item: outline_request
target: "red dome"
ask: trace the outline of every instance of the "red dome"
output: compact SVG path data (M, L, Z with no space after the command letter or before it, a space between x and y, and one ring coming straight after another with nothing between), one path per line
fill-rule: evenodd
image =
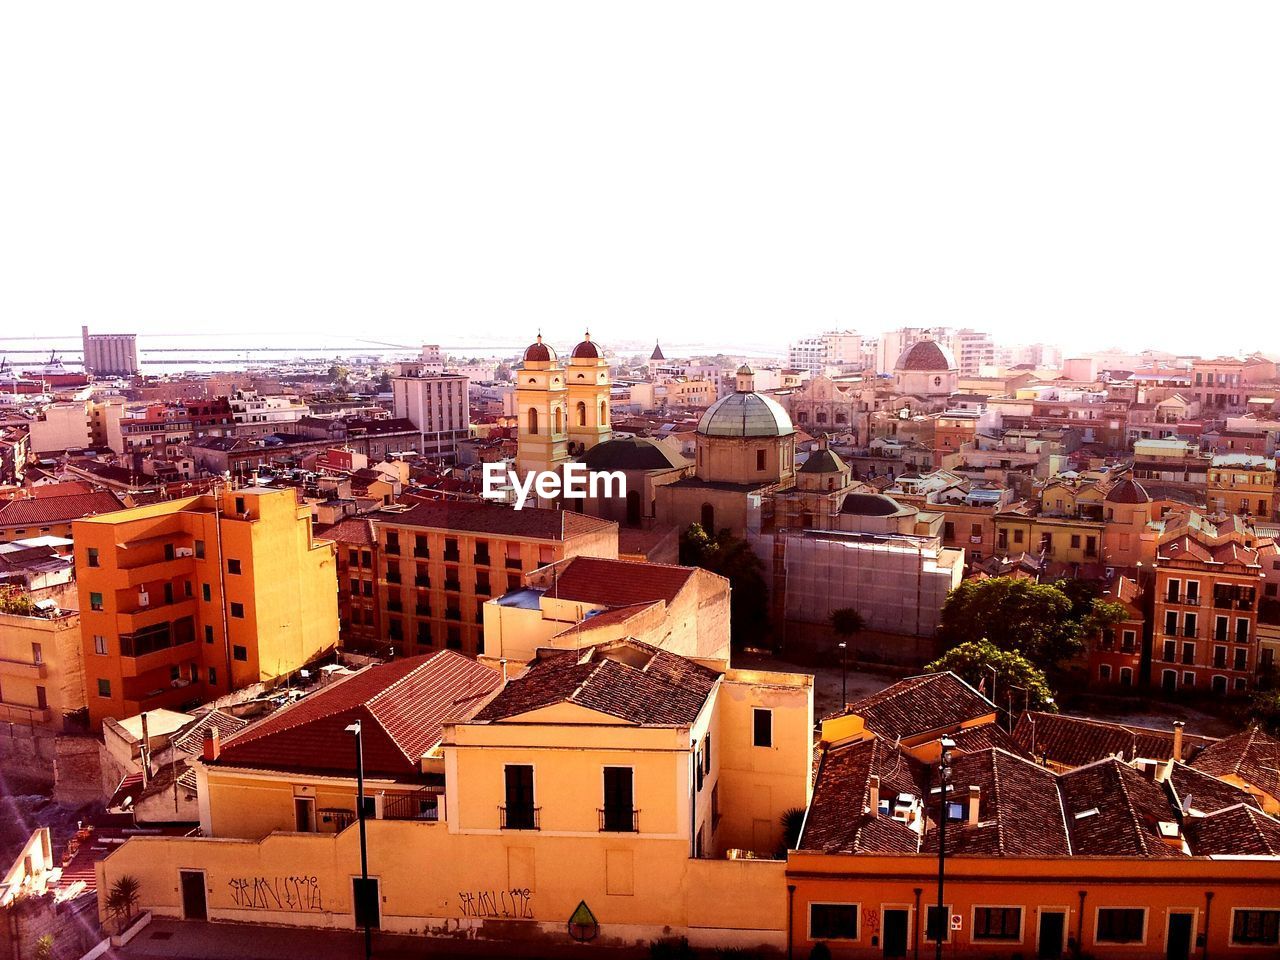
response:
M583 341L577 344L574 348L571 355L575 359L601 359L600 349L592 342L589 332L587 332Z
M528 347L525 351L522 359L527 362L549 362L555 359L555 353L550 347L543 343L541 335L539 334L536 342Z

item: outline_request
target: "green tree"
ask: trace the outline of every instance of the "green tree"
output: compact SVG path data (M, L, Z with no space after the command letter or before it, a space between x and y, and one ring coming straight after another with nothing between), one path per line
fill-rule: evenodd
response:
M385 371L378 377L377 387L378 391L383 393L390 392L392 388L391 380L391 376L389 372Z
M54 936L51 934L45 934L37 939L33 956L35 960L53 960L54 954Z
M763 565L745 540L733 536L725 529L713 538L698 524L692 524L680 537L680 563L700 567L725 577L730 583L732 641L739 646L754 646L763 643L769 632L768 588Z
M1273 688L1256 690L1249 699L1244 718L1247 723L1261 727L1264 731L1273 736L1280 737L1280 690Z
M1044 672L1019 652L1003 650L987 640L963 642L926 666L926 672L951 671L977 689L991 681L994 670L995 691L1008 691L1015 688L1021 688L1014 700L1015 707L1023 705L1022 691L1025 691L1025 705L1027 709L1056 712L1057 707ZM989 695L995 692L988 688Z
M856 649L853 645L853 639L865 629L865 619L857 609L849 607L833 610L830 615L831 624L834 632L839 638L847 643L849 652L855 653L854 659L856 659Z
M1057 585L1036 583L1022 578L999 577L982 580L965 580L948 595L941 612L940 637L948 648L987 639L1000 650L1018 651L1041 668L1050 670L1082 648L1082 623L1074 617L1072 600Z
M138 880L131 875L126 874L119 877L112 886L108 894L106 905L109 912L117 921L119 929L123 930L128 924L132 917L140 896L140 885Z

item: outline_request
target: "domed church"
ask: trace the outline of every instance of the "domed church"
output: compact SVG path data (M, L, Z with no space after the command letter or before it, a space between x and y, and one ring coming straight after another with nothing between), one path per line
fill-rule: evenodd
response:
M518 420L516 470L523 475L531 471L556 470L563 464L612 436L609 405L611 384L608 362L588 332L573 349L566 365L539 333L535 342L526 347L521 362L514 371Z
M697 522L711 533L726 527L740 534L745 529L748 497L792 486L795 481L795 429L785 409L771 398L755 392L753 371L745 363L736 373L735 392L715 402L703 415L695 431L695 475L658 488L658 519L682 528Z
M894 372L898 393L927 398L937 398L949 396L957 391L959 375L958 366L950 350L943 344L931 339L924 339L917 342L901 353L896 363Z

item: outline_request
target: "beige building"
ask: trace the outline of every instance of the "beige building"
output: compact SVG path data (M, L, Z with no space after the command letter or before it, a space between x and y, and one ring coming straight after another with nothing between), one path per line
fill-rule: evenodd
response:
M83 710L86 705L79 613L52 607L43 609L30 605L25 596L0 588L0 722L31 726L43 726L61 730L71 715Z
M393 417L409 420L420 433L423 453L428 456L456 457L458 443L470 435L468 404L468 379L464 376L438 374L430 375L415 365L407 365L410 369L403 375L392 378Z
M40 454L87 449L109 449L116 453L124 453L121 422L125 412L125 402L119 398L107 398L99 401L89 399L53 403L46 407L30 425L30 444L32 452Z

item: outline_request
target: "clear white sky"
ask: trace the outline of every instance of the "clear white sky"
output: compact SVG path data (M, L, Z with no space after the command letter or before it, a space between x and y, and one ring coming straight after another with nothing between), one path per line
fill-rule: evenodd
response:
M1280 56L1280 4L1266 3L800 3L325 3L5 3L0 14L0 330L72 334L83 321L100 330L364 333L397 342L452 341L472 334L522 338L539 326L564 341L589 324L597 338L768 344L837 325L872 331L905 324L978 325L1007 340L1058 340L1072 349L1116 344L1208 353L1258 347L1280 352Z

